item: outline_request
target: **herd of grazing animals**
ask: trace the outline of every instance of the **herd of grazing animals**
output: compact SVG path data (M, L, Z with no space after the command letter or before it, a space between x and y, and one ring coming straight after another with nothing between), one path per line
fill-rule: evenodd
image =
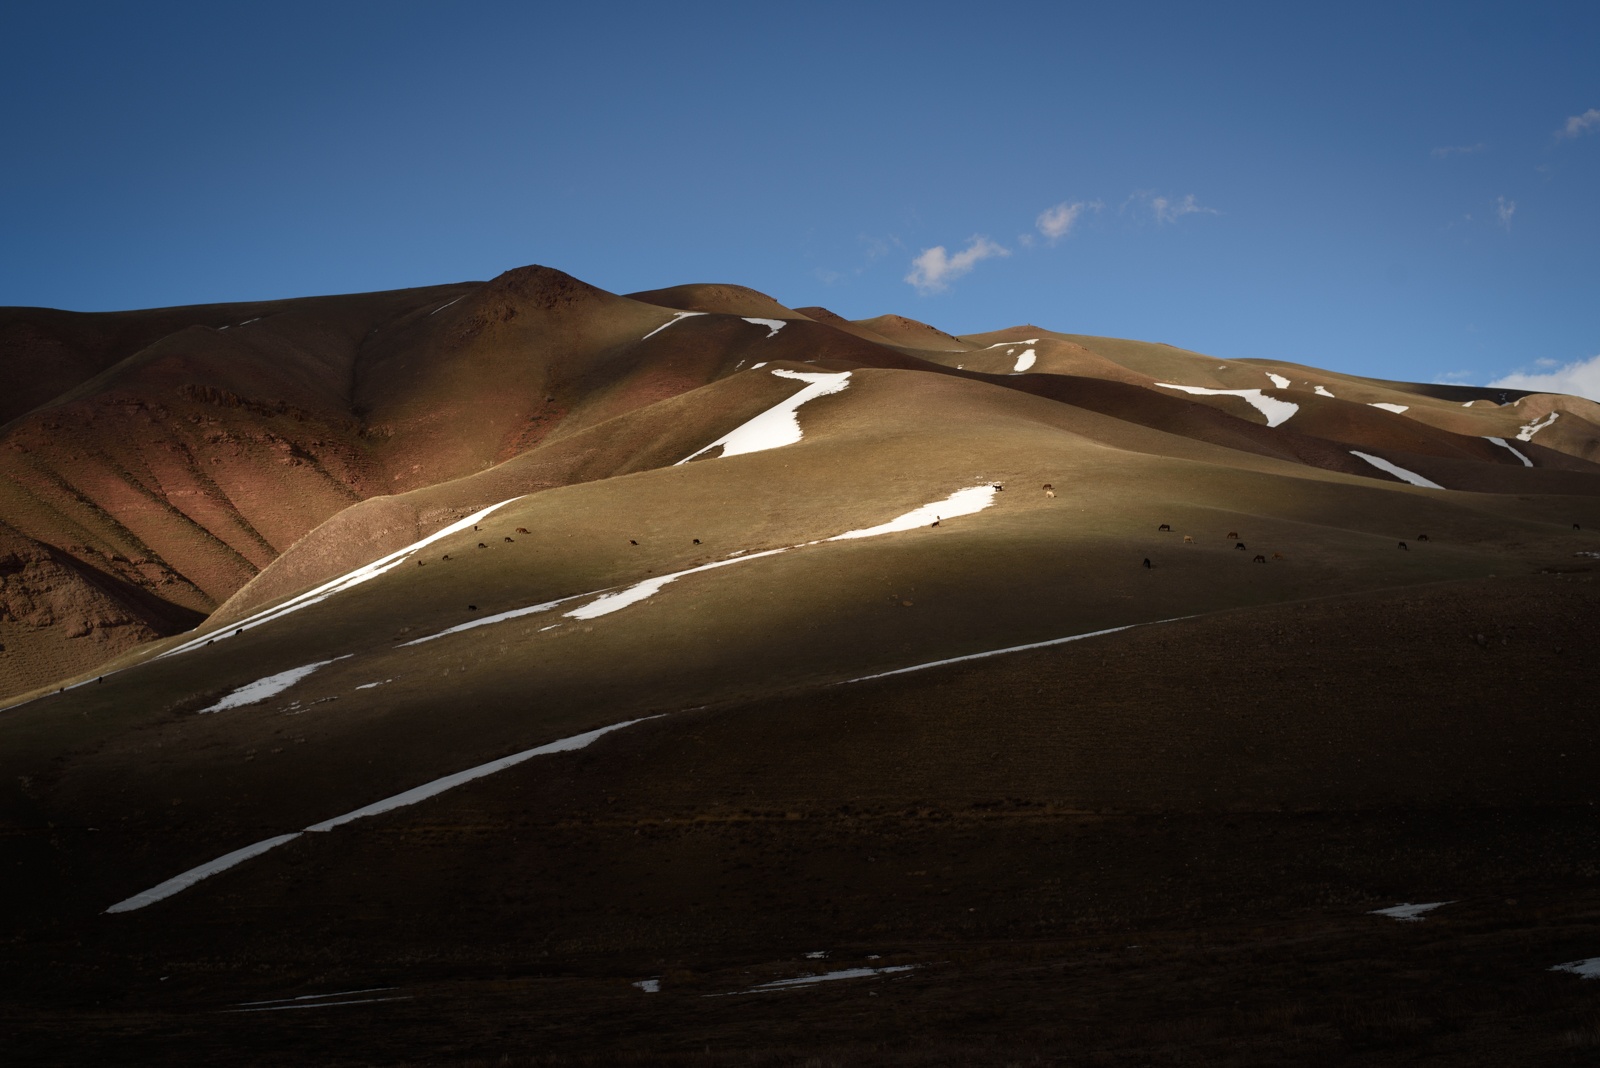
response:
M1226 536L1229 540L1235 540L1235 550L1247 551L1245 543L1239 539L1239 531L1229 531ZM1173 528L1169 523L1159 523L1157 533L1172 532ZM1257 554L1252 559L1252 563L1265 564L1269 561L1264 554ZM1186 533L1183 537L1183 544L1195 544L1195 537ZM1275 551L1271 556L1272 560L1287 560L1283 553ZM1426 533L1420 533L1414 540L1427 543L1430 539ZM1147 569L1153 569L1153 562L1148 558L1144 558L1142 566ZM1398 541L1398 550L1409 551L1407 541ZM1045 483L1044 488L1048 497L1054 496L1051 484ZM1579 525L1575 523L1573 529L1579 529Z

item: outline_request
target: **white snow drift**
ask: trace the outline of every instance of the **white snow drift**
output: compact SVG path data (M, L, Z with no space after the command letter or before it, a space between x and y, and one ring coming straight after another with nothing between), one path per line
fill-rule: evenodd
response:
M1384 471L1406 482L1423 488L1442 489L1445 488L1422 476L1398 466L1383 458L1355 450L1351 450L1351 454Z
M816 398L840 392L848 387L851 371L833 374L797 372L779 368L770 373L776 376L808 383L805 388L681 460L675 466L684 464L720 446L722 458L792 445L802 440L803 435L796 414L801 406Z
M346 659L353 653L339 657L294 668L257 680L235 690L212 705L199 711L202 713L212 713L264 701L288 689L321 668L342 659Z
M1269 427L1277 427L1297 413L1299 405L1266 396L1261 389L1250 389L1230 390L1188 386L1164 383L1155 383L1158 387L1177 390L1196 395L1235 396L1243 399L1265 416Z

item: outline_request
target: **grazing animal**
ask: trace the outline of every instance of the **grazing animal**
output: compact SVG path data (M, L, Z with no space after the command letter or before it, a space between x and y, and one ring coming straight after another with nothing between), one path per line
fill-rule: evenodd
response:
M1163 523L1158 526L1158 532L1171 532L1172 529L1170 525L1171 524Z
M1265 556L1258 553L1253 559L1254 563L1264 564L1267 562Z
M523 527L518 527L515 529L515 533L520 534L528 534L529 532L527 528Z
M480 541L477 546L477 547L481 549L487 548L486 544Z
M1152 569L1153 567L1151 560L1148 558L1144 558L1143 563L1143 567L1147 569Z
M937 517L931 525L931 527L938 527L940 524L940 517Z
M1004 487L1003 483L998 483L992 483L992 487L997 491L1003 491Z
M1577 523L1573 523L1571 527L1575 530L1581 530L1581 526Z
M701 542L699 538L692 539L694 545L700 545Z
M450 558L449 554L445 554L442 556L442 560L448 561Z
M1042 485L1042 489L1048 492L1053 491L1053 483L1046 483Z
M477 611L477 606L470 603L467 607L469 611Z
M636 546L639 544L636 540L630 539L630 545Z
M1406 541L1399 541L1398 544L1398 549L1408 551L1408 547Z
M472 529L476 532L480 530L479 526L475 524Z
M1189 535L1183 535L1183 542L1186 544L1194 544L1194 538Z
M1287 558L1280 552L1274 552L1272 555L1272 559L1277 560L1283 560Z
M508 536L504 537L504 542L509 543L513 543L514 539Z
M419 559L417 562L417 566L425 566L425 562Z
M1053 489L1047 487L1044 492L1047 498L1051 498L1053 499L1056 495Z
M1236 543L1235 548L1238 550L1246 550L1246 545L1241 541Z
M1238 532L1230 532L1227 534L1227 538L1237 540L1239 536Z

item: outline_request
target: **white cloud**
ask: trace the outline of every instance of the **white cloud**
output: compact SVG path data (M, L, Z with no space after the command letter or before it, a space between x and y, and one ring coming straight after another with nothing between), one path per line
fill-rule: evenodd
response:
M1092 202L1063 202L1045 210L1036 218L1036 227L1052 244L1068 234L1083 212L1087 210L1099 211L1103 206L1102 201Z
M1432 157L1441 159L1446 158L1452 155L1461 155L1472 154L1486 150L1487 144L1480 142L1472 145L1460 146L1445 146L1432 149Z
M1570 394L1600 402L1600 354L1589 359L1569 364L1547 373L1531 374L1517 372L1488 383L1490 387L1517 389L1537 392Z
M1510 231L1512 218L1516 210L1516 202L1508 200L1503 196L1499 196L1497 200L1496 212L1500 225Z
M1124 208L1136 201L1143 201L1149 208L1157 223L1171 223L1186 215L1193 214L1221 215L1219 210L1201 205L1194 194L1188 194L1180 200L1173 200L1146 190L1133 193L1124 204Z
M1568 118L1563 129L1557 132L1557 136L1574 137L1600 126L1600 109L1591 108L1580 115L1572 116Z
M981 235L974 235L966 249L950 256L943 245L925 249L913 259L911 272L904 279L921 293L926 294L946 290L951 281L970 272L977 263L989 258L1009 256L1011 251Z

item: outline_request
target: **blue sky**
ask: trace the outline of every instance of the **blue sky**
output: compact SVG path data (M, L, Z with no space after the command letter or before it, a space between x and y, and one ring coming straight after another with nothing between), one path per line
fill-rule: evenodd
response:
M553 5L484 3L22 4L0 9L0 38L12 43L0 72L0 303L97 310L371 290L489 277L522 263L548 263L616 293L699 280L750 284L793 306L823 304L851 319L898 311L960 334L1028 322L1059 330L1160 340L1228 357L1272 357L1390 378L1484 383L1519 371L1600 396L1600 4L895 4Z

